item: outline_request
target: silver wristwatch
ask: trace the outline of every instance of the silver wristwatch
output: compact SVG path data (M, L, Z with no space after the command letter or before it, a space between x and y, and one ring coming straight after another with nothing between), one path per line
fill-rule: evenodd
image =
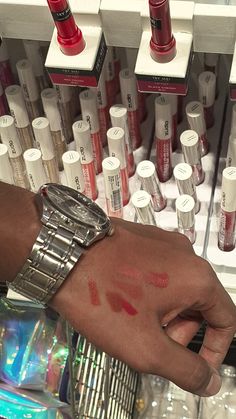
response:
M46 304L57 291L84 251L85 248L107 235L112 235L113 229L110 220L101 208L91 200L84 195L71 188L61 185L52 183L43 185L37 194L41 199L43 206L43 211L41 220L43 225L29 256L21 271L12 282L7 285L12 289L30 299L42 304Z

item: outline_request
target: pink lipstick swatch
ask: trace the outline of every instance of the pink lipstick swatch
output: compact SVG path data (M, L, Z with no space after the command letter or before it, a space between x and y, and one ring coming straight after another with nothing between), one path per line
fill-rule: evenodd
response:
M163 272L164 273L148 272L144 277L144 281L148 284L152 285L155 287L162 288L166 288L168 285L169 281L169 277L167 273Z
M88 282L88 286L90 295L90 299L91 303L95 306L97 306L101 305L101 304L97 287L96 283L93 279L89 279Z
M113 282L116 287L118 288L130 297L134 299L141 299L141 298L143 294L141 285L131 284L117 280L114 280Z

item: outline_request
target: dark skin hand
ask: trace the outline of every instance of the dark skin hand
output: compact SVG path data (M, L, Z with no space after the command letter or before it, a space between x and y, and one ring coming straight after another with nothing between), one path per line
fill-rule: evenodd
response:
M208 263L194 253L191 244L183 235L165 231L155 227L140 225L113 218L115 233L91 246L80 259L50 303L52 307L70 322L72 326L98 347L113 356L127 363L138 371L160 375L171 380L184 389L200 395L207 396L217 393L220 388L220 378L217 371L225 356L236 331L236 308ZM1 246L0 279L11 281L21 268L30 252L41 225L33 194L25 190L0 183L1 208L0 213L2 222L0 228ZM198 355L185 348L199 328L204 319L208 323L203 345Z

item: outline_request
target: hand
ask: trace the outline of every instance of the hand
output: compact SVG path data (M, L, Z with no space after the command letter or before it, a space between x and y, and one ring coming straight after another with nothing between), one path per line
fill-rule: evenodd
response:
M196 256L189 241L185 236L153 227L113 219L115 234L100 241L87 250L55 296L51 301L51 306L69 321L72 326L103 351L125 362L138 371L160 375L172 381L184 389L203 396L211 396L220 390L220 378L217 371L225 356L236 330L236 309L229 296L223 288L209 264L203 259ZM204 319L208 324L203 344L199 354L190 351L186 347L199 328Z

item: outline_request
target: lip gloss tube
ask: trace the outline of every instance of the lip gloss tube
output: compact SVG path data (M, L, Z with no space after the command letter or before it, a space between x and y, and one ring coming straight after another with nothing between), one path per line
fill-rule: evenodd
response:
M201 156L203 156L207 154L209 150L209 146L207 136L206 129L206 125L204 115L203 105L198 101L193 101L189 103L188 103L186 107L186 113L188 122L190 129L196 131L199 137L200 145Z
M30 121L31 121L42 114L42 108L39 94L38 87L33 71L31 61L24 59L17 62L16 66L21 87L22 87L22 91L26 105Z
M121 50L116 47L113 47L112 50L114 67L115 79L115 92L117 95L120 91L119 74L121 70L121 66L120 51Z
M166 199L163 195L161 191L160 185L156 172L155 166L151 161L145 160L141 162L140 162L137 167L137 173L139 178L141 182L142 189L146 191L151 196L152 200L153 209L158 212L162 210L166 207Z
M144 190L140 190L135 192L134 192L131 197L131 201L135 209L135 210L139 223L143 224L157 226L156 222L154 212L152 205L151 195L146 191Z
M108 157L103 160L102 165L103 172L104 178L105 191L107 211L108 216L121 218L123 217L122 194L121 186L120 165L120 161L115 157Z
M150 21L151 25L152 36L150 42L150 53L152 58L156 61L162 63L166 63L171 61L175 57L176 53L176 42L174 37L172 33L170 13L169 4L169 0L149 0Z
M1 82L0 83L0 116L7 114L8 110L6 105L6 101L4 93Z
M23 151L29 148L33 148L33 140L34 142L33 134L28 115L25 103L23 96L21 87L17 85L11 85L6 88L5 92L9 107L11 115L14 119L15 124L16 128L20 141Z
M229 137L228 147L227 152L226 163L226 167L228 167L232 166L236 167L236 134L231 134Z
M69 150L63 154L62 158L66 177L67 183L68 186L71 187L81 193L85 193L85 184L83 174L82 167L80 159L80 155L77 151L71 150Z
M54 84L57 95L58 101L58 106L61 117L61 120L63 129L63 133L67 143L71 142L73 138L72 127L73 122L72 113L72 91L70 86L56 85L55 86Z
M80 156L85 185L85 195L91 199L96 200L98 196L98 191L97 187L95 166L93 157L92 140L91 142L90 128L88 122L81 120L74 123L72 127L73 132L76 146L76 150L79 152Z
M132 143L129 131L128 124L127 108L123 105L122 104L118 104L113 106L112 106L109 111L112 125L114 127L119 127L123 129L125 134L125 138L126 158L127 163L128 175L129 177L133 176L135 172L135 164L133 152Z
M13 117L8 115L0 116L0 132L2 143L6 145L8 149L9 156L13 171L14 182L16 186L28 189L29 187L29 183L26 172L22 151L22 149L17 133L14 123Z
M139 119L140 123L144 122L147 116L146 98L146 93L143 93L138 91L137 93L138 95L138 103Z
M123 129L119 127L111 127L107 132L107 134L109 153L110 156L115 157L120 161L120 172L122 188L122 194L123 206L127 205L129 201L130 197L129 184L125 153L125 141L124 136L125 134Z
M115 75L115 71L113 57L113 49L112 47L108 47L106 57L104 63L104 70L105 82L107 98L108 105L109 109L116 101L116 94Z
M178 147L177 129L178 119L178 100L177 95L171 94L167 94L169 95L164 94L163 96L168 98L171 104L172 122L172 151L175 151Z
M45 89L41 92L41 96L44 110L46 116L49 121L51 133L59 169L59 170L63 170L62 156L64 152L65 152L67 148L65 138L63 134L61 116L58 107L57 93L54 88Z
M175 205L176 203L176 208L178 227L178 231L183 234L189 239L192 244L194 243L196 239L195 224L195 203L194 199L190 195L184 194L179 196L176 200Z
M49 182L56 183L60 183L58 166L55 154L55 152L51 135L49 123L48 119L44 117L40 117L33 120L32 125L34 132L37 148L41 151L42 155L42 159L45 171Z
M9 157L8 148L6 144L1 144L0 142L0 180L3 182L11 184L15 184L13 174L13 172Z
M204 115L206 124L206 128L211 128L214 124L214 105L216 93L216 77L214 73L209 71L205 71L200 74L198 78L198 83L199 99L202 104L203 104L204 110Z
M236 167L228 167L223 170L222 177L222 191L220 209L219 231L218 236L218 246L220 250L225 251L232 251L235 247L235 235L236 213Z
M230 135L236 135L236 103L235 103L232 108L231 122Z
M107 97L106 88L105 84L104 71L102 71L98 84L97 88L91 88L92 91L94 91L97 97L97 101L98 113L100 128L102 143L103 146L107 145L107 138L106 134L108 129L109 129L110 124L109 115L109 110L107 102Z
M171 178L172 172L172 117L171 104L169 99L161 95L155 99L155 131L156 153L156 164L158 179L162 182L166 182Z
M138 102L138 98L136 78L134 72L127 68L122 70L119 75L121 91L122 102L127 109L129 130L131 138L132 144L134 150L141 146L142 141L141 132L141 128L139 120Z
M193 173L192 168L189 164L185 163L180 163L175 166L174 171L173 170L174 175L180 195L185 194L192 196L195 202L195 214L199 212L200 208L200 203L197 197L196 188L193 177Z
M43 55L42 57L42 55L39 41L33 40L23 40L23 43L27 58L31 63L38 87L39 91L40 92L46 88L49 87L48 82L45 76Z
M205 175L202 167L201 158L199 138L197 133L195 131L191 130L185 130L180 136L180 140L184 157L185 162L189 164L192 167L193 173L194 182L196 186L200 184L204 181Z
M82 115L83 120L87 121L89 124L93 150L95 167L96 171L96 174L98 174L102 171L102 167L103 153L101 136L99 122L97 105L97 101L95 93L87 89L83 91L79 94L80 100Z
M42 158L42 154L40 150L35 148L33 148L26 150L23 155L26 167L27 174L30 184L31 190L36 193L39 189L42 184L47 183L47 178L43 165Z
M8 86L12 84L14 84L14 79L13 74L11 68L8 52L6 42L3 38L0 47L0 80L4 90Z
M65 0L47 0L48 5L52 15L55 25L57 29L57 40L60 48L62 52L66 55L72 56L80 53L84 50L85 46L85 42L82 33L76 24L70 8L69 3Z

